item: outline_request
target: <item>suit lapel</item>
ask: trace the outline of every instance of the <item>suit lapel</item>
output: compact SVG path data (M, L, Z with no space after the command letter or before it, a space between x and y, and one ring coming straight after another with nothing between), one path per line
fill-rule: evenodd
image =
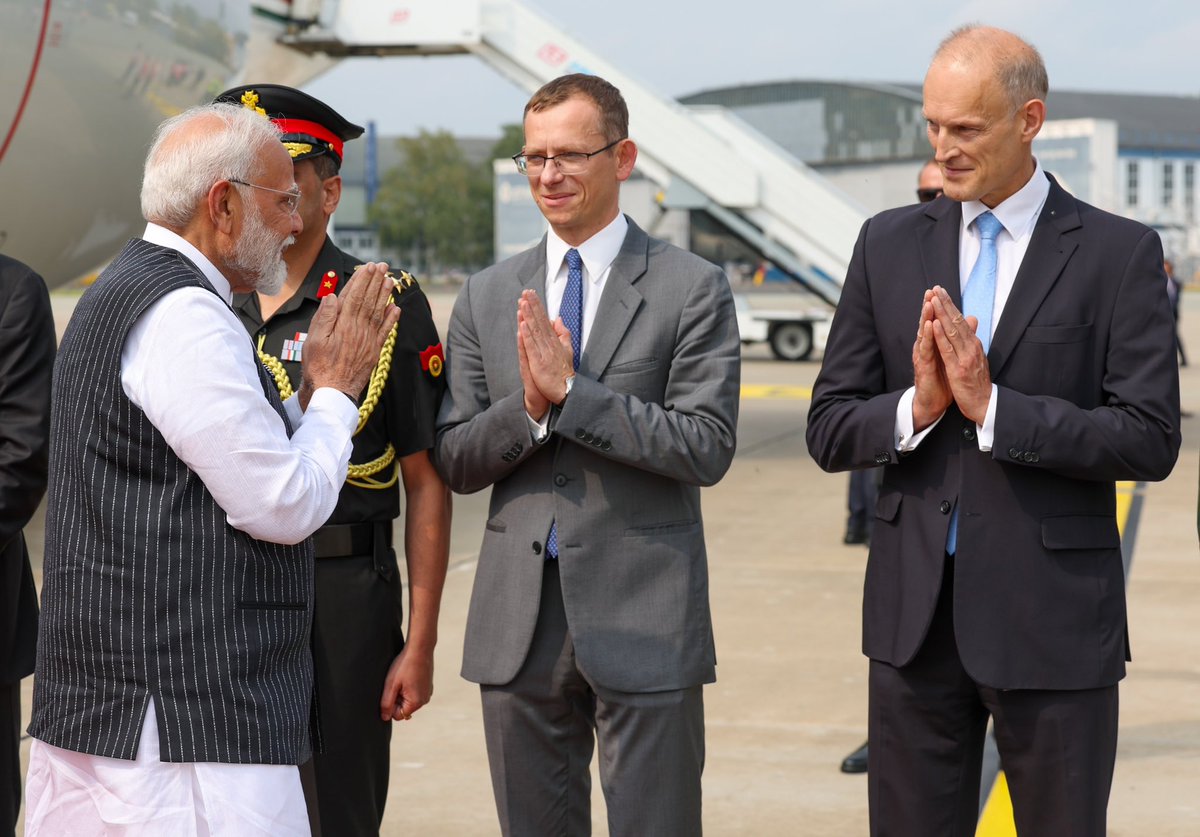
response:
M642 294L633 286L647 270L649 237L630 218L628 228L622 247L612 265L580 363L580 372L590 378L598 379L607 367L643 300Z
M950 294L956 306L961 307L961 297L959 261L959 237L962 216L960 203L946 199L932 202L925 211L925 216L931 222L918 227L917 233L926 279L926 289L940 284Z
M1075 200L1051 178L1051 189L1041 213L994 334L989 353L989 363L993 381L1000 374L1029 323L1058 279L1077 246L1077 242L1064 234L1081 226Z

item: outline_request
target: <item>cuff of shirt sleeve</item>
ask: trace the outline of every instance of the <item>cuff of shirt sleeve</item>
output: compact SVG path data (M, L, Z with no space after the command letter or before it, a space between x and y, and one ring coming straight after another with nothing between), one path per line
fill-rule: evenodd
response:
M913 432L912 406L915 395L915 387L910 387L902 395L897 405L894 437L895 449L902 454L914 450L933 428L937 426L943 416L939 416L929 427L917 433Z
M351 399L338 389L330 387L323 387L315 390L309 402L309 410L317 409L322 412L330 414L352 430L357 426L359 415L358 408Z
M981 452L991 452L994 441L998 387L994 382L991 386L991 394L983 425L977 425L977 439L978 447Z
M549 423L551 411L548 409L545 415L540 421L534 419L527 412L526 415L532 440L539 444L545 442L549 435Z

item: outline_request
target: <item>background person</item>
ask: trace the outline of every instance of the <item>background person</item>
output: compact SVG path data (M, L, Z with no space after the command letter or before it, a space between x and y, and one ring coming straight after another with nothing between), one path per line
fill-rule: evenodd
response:
M619 210L619 187L633 171L638 149L628 137L628 111L619 90L599 77L576 74L553 79L534 94L524 109L524 149L515 159L551 229L538 246L469 278L456 302L448 334L449 390L441 411L435 461L454 490L468 492L493 487L466 630L462 676L481 685L486 740L501 829L505 835L590 834L590 761L596 740L610 832L615 835L700 835L701 776L704 760L703 685L716 679L699 487L721 479L733 458L739 390L739 341L730 286L718 267L648 236Z
M870 659L869 794L872 835L975 834L982 750L990 714L1020 835L1103 834L1116 754L1118 691L1129 649L1114 480L1163 480L1172 469L1180 445L1178 372L1159 240L1153 230L1076 201L1043 172L1030 148L1045 119L1046 72L1038 51L1011 33L989 27L963 27L942 42L924 79L924 111L948 200L884 212L865 223L855 248L810 408L807 441L814 459L828 471L885 463L864 591L864 651Z
M51 374L56 348L55 330L47 288L41 277L23 263L0 254L0 417L0 553L0 834L14 834L21 800L20 741L21 707L20 681L33 671L37 631L37 595L23 532L46 492Z
M851 527L848 522L846 543L869 543L870 525L874 517L879 485L882 480L882 468L876 468L852 470L850 476L851 518L853 522L856 501L864 509L863 516L866 537L861 541L850 539ZM942 195L942 174L937 161L931 159L924 164L919 172L916 194L919 203L929 203ZM853 751L842 760L840 767L842 772L854 774L867 772L869 745L865 741L860 747Z
M309 834L296 765L311 756L315 713L310 629L313 603L311 534L331 513L346 471L357 414L356 404L385 337L398 318L385 265L364 265L342 298L327 297L309 335L302 383L296 395L283 404L229 305L233 291L278 291L287 273L281 254L301 228L292 164L273 124L239 107L214 105L188 110L160 125L147 158L140 199L148 228L122 251L81 298L65 333L55 365L41 631L38 642L27 794L26 835L99 834L117 828L166 834L271 835Z
M381 716L380 707L399 705L400 718L407 719L430 700L433 689L433 655L449 548L450 494L430 462L436 413L444 388L442 349L427 299L411 275L400 270L394 298L403 313L393 341L386 342L375 371L376 384L359 408L365 422L355 435L350 471L330 520L314 533L316 569L313 645L324 747L301 772L313 772L305 787L312 821L320 820L322 834L339 835L378 835L386 803L390 769L391 712ZM278 126L302 195L298 210L305 226L284 254L288 277L278 294L234 294L233 307L276 377L282 394L301 385L304 338L324 296L341 292L360 261L336 247L326 231L341 198L343 145L363 132L321 101L290 87L266 84L235 87L217 98L265 113ZM400 515L401 480L406 508L404 539L410 602L408 639L403 634L402 584L393 543L392 521Z

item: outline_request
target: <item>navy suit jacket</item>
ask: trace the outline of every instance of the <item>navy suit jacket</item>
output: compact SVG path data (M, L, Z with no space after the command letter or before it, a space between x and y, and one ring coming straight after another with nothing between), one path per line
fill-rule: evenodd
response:
M55 331L47 289L40 276L21 263L0 254L0 684L13 684L33 671L37 631L37 597L23 532L46 490L47 476L50 388L56 343Z
M915 450L902 456L894 446L895 413L900 396L913 382L912 351L925 289L942 284L961 307L958 263L961 204L947 199L882 213L866 222L857 242L810 405L807 439L812 456L826 471L885 465L865 583L862 644L868 656L900 667L912 660L924 640L939 593L951 509L960 508L953 597L955 635L964 667L977 682L999 688L1078 689L1109 685L1123 678L1128 651L1123 568L1115 511L1114 480L1161 480L1170 473L1180 447L1178 378L1174 333L1159 238L1151 229L1076 201L1051 179L1051 189L987 353L992 379L998 386L993 449L979 451L975 425L952 406Z

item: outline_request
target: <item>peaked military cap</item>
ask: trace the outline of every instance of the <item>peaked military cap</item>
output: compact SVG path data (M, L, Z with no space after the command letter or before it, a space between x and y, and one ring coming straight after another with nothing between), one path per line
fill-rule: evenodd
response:
M294 160L302 160L326 154L332 155L340 167L343 157L343 144L362 135L364 129L348 121L325 103L297 89L277 84L258 84L235 87L219 94L213 102L237 104L256 111L272 120L281 129L281 140Z

